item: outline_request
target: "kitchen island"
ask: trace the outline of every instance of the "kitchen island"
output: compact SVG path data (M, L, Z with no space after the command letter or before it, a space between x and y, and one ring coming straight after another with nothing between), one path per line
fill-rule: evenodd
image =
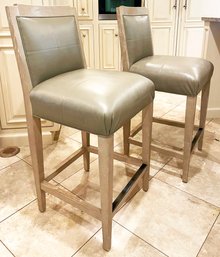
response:
M214 73L211 82L209 101L207 116L209 118L220 118L220 17L203 17L202 20L205 21L205 35L204 54L204 58L205 58L210 61L214 64Z

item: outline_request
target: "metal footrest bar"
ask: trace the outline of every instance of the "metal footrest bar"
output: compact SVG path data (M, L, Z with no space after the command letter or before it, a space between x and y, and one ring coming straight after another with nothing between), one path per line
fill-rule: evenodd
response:
M142 164L140 167L132 177L130 180L114 201L112 204L112 211L113 213L116 209L124 199L125 197L131 189L135 183L139 179L142 174L143 176L143 172L146 172L147 165L146 164Z
M197 132L192 141L191 149L191 153L192 152L196 144L200 138L202 134L204 131L204 129L203 128L199 128Z

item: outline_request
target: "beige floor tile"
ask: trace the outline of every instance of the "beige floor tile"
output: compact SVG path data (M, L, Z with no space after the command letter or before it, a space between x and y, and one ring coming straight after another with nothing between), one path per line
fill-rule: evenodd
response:
M168 126L163 124L153 123L152 132L152 142L157 145L162 147L163 146L170 147L177 150L181 150L183 148L184 136L184 130L181 128L174 127L172 126ZM141 131L136 135L135 135L134 139L139 140L137 141L142 141L142 133Z
M102 249L102 235L101 230L87 243L80 250L74 257L84 257L88 256L103 257L107 256L110 257L122 256L127 257L166 257L164 255L154 248L119 225L113 222L112 241L112 246L111 251L107 252Z
M0 157L0 170L6 168L6 167L11 165L12 164L17 162L21 160L16 156L12 156L14 157L4 158Z
M206 129L211 132L215 133L215 135L218 139L219 141L220 139L220 119L216 119L218 118L214 119L213 119L207 124Z
M216 206L220 207L220 164L220 160L217 162L212 160L216 157L214 156L207 156L205 157L201 155L206 155L205 149L203 153L198 153L202 156L193 155L190 162L189 179L188 183L182 183L181 177L182 171L182 161L175 158L170 162L161 170L157 173L156 178L180 189L191 194L212 204ZM219 150L219 142L215 142L218 144L218 148Z
M32 169L29 165L22 161L20 161L0 171L0 221L1 221L21 208L28 203L36 198L35 194L33 177L32 173Z
M47 208L46 212L42 213L39 212L37 206L36 201L32 203L11 217L0 224L0 240L14 253L16 257L37 257L41 256L46 257L70 257L95 233L100 229L101 225L99 221L75 209L69 205L65 204L60 201L50 201L54 198L50 198L47 202Z
M80 130L76 130L76 129L65 126L62 126L61 129L60 133L60 137L58 138L64 138L69 137L78 132Z
M207 239L204 244L198 256L199 257L219 257L220 255L220 216L219 216Z
M186 106L185 102L183 103L182 103L173 109L169 112L165 114L162 118L172 120L183 122L184 122L185 118L185 110ZM195 120L195 124L198 124L199 120L199 110L196 110Z
M67 138L62 140L61 140L49 146L44 149L44 156L45 174L48 175L66 158L79 148L81 147L81 144L71 139ZM61 182L79 170L83 168L83 157L81 157L69 166L67 168L54 178L54 179L57 183ZM97 158L97 156L91 154L91 161L92 161ZM31 164L31 158L29 157L24 160Z
M99 207L100 207L100 185L98 167L98 159L91 164L89 172L80 171L76 173L61 183L61 185L76 194L81 198ZM130 165L126 165L123 163L118 161L114 161L113 184L113 198L116 198L117 196L128 182L136 171L135 167Z
M20 146L20 151L17 155L17 157L21 158L19 159L24 159L28 157L29 155L30 157L30 150L29 146Z
M155 176L156 173L172 158L168 156L163 154L158 153L154 151L151 151L151 161L150 159L151 164L150 169L150 176ZM135 146L136 145L131 145L130 148L130 155L135 157L137 158L141 158L142 151L141 147ZM124 145L120 144L115 147L115 151L120 152L118 153L123 153L123 146Z
M201 151L195 151L195 153L194 154L204 158L206 158L209 160L211 160L220 164L220 139L219 141L216 137L216 134L207 130L206 129L203 144L203 150Z
M206 237L218 214L218 210L210 205L178 190L166 184L155 179L151 179L150 186L148 193L139 192L130 203L121 210L114 218L119 223L170 257L195 257Z
M156 100L154 100L153 107L153 115L154 117L158 117L159 118L163 116L167 113L173 110L176 106L171 103L170 104L161 102Z
M17 155L17 157L21 158L19 159L24 159L28 157L29 155L30 157L30 150L29 145L25 145L27 146L20 146L20 151ZM56 142L51 141L53 142L48 143L48 142L43 145L43 147L44 149L55 143Z
M155 99L153 100L160 102L169 104L173 104L173 106L176 106L180 104L185 102L186 101L186 97L182 95L176 95L168 93L160 92L161 91L156 91L155 94Z
M13 257L13 256L10 252L4 245L0 240L0 256L3 257Z
M156 91L155 94L155 96L153 108L153 116L156 117L161 117L172 111L175 108L183 102L185 101L184 97L176 95L173 98L173 94L169 94L161 92Z

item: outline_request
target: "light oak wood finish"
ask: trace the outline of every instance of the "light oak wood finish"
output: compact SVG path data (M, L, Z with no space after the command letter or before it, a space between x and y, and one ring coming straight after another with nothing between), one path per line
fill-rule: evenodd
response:
M98 145L99 167L100 188L101 196L101 213L102 219L103 241L103 248L108 251L111 247L112 222L112 209L113 187L113 141L114 137L113 136L107 137L103 137L99 136L98 139Z
M184 147L183 152L184 150L183 157L183 171L182 178L183 182L188 182L188 178L189 166L190 161L193 135L194 124L196 107L196 102L197 98L195 97L189 97L188 95L187 99L185 116L185 120L184 139Z
M153 122L184 128L184 143L183 150L175 147L172 148L161 144L159 145L153 142L151 145L151 149L158 152L169 155L176 158L183 160L183 166L182 181L187 182L188 180L189 166L191 154L196 144L198 143L198 149L202 151L202 145L205 126L206 117L208 101L209 91L209 82L202 90L201 106L200 111L200 118L199 127L194 124L195 120L196 102L197 96L194 97L186 96L187 100L185 116L185 123L181 122L175 121L159 118L153 118ZM121 54L123 66L123 71L129 71L131 65L129 62L128 50L127 45L123 17L125 15L149 15L147 8L143 7L135 8L129 7L131 8L123 7L123 6L117 9L117 18L119 27L119 31L121 50ZM123 132L124 146L124 154L129 154L129 150L130 144L133 144L142 147L144 142L145 141L140 142L132 138L144 127L143 121L132 130L130 130L130 123L126 124ZM196 134L193 139L193 131L196 130Z
M210 88L210 83L208 83L204 89L202 91L201 101L200 114L200 120L199 127L203 129L202 134L198 142L198 148L201 152L203 146L203 142L204 134L205 125L207 113L208 104Z
M54 170L50 175L45 178L45 180L49 182L52 179L56 176L66 168L72 163L77 160L77 159L83 155L84 157L84 155L87 151L87 149L84 149L83 147L81 148L76 151L71 155L61 162ZM85 171L89 171L87 170L85 169Z
M129 143L128 139L129 139L131 127L131 121L129 120L123 127L123 139L124 149L124 153L125 155L129 155Z
M151 103L143 110L142 115L143 126L142 133L142 157L143 163L148 164L150 164L150 155L151 151L147 150L151 148L152 129L152 123L153 107L153 103ZM149 169L150 165L148 165L147 170L144 174L143 179L143 190L146 191L148 190L149 186Z
M83 157L84 167L85 171L89 171L90 165L90 155L88 149L88 148L90 145L90 134L84 131L80 132L82 133L82 143L83 147L85 150L84 155L83 153Z
M76 13L74 9L69 7L51 7L29 6L19 5L12 7L7 7L7 13L12 37L21 79L25 105L29 137L29 143L31 151L32 162L38 201L39 210L44 212L46 207L45 194L47 192L98 219L102 221L103 239L103 248L108 251L111 247L112 219L115 214L126 201L132 197L137 190L135 187L143 180L143 176L145 176L143 186L146 191L148 187L150 144L151 131L146 130L150 130L152 118L151 107L147 108L144 122L146 123L143 134L146 142L144 145L143 156L143 160L118 153L113 152L113 135L106 137L98 136L98 142L99 148L90 145L88 132L82 131L82 147L76 151L70 156L58 165L52 173L45 179L44 172L43 151L42 144L41 119L32 116L32 109L29 96L32 85L23 47L16 20L16 16L40 17L74 15L76 18ZM48 182L57 175L69 165L83 155L85 171L89 171L89 155L91 152L99 155L99 168L100 180L101 202L101 209L81 199L71 192L70 192ZM113 158L132 164L142 166L137 173L135 180L132 178L129 183L129 189L125 188L119 195L121 199L117 204L112 203L113 183ZM147 176L143 174L147 168ZM86 66L84 56L83 54L84 66ZM127 192L124 195L123 191ZM82 50L82 41L81 48Z

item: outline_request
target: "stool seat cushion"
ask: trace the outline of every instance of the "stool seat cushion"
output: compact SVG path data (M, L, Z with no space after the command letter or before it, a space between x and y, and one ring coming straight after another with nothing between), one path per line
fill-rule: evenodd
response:
M213 65L209 61L199 58L184 57L170 56L163 56L156 55L152 56L146 57L140 60L135 63L130 67L130 71L136 73L140 74L150 79L154 82L155 86L155 90L164 92L177 94L191 96L196 96L206 84L207 84L211 77L213 72Z
M140 75L126 72L110 71L80 69L73 71L64 73L49 79L39 84L32 89L30 93L30 97L33 111L33 115L42 118L68 126L102 136L108 136L112 134L123 125L126 121L130 119L150 103L154 100L154 85L150 80Z

